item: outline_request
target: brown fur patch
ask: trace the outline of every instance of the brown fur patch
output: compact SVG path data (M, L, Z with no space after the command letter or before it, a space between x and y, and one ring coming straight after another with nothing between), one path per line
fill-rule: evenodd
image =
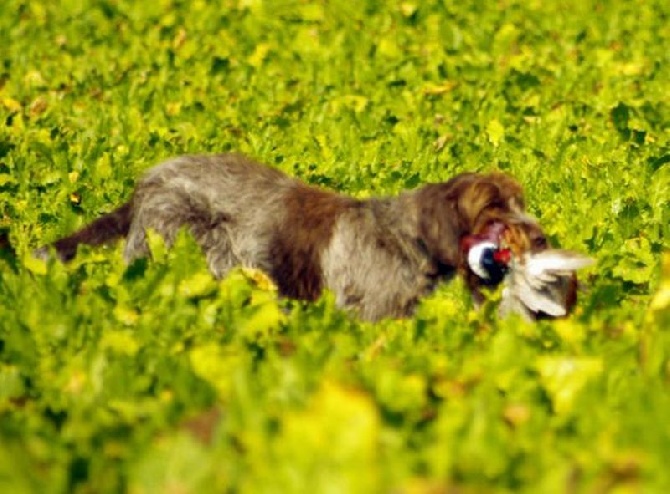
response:
M530 251L537 252L545 249L549 247L547 240L540 226L535 223L522 222L520 223L512 223L508 225L503 235L503 239L506 246L509 247L516 256L520 256L523 252Z
M318 298L323 288L323 277L321 261L321 255L330 242L336 222L343 210L356 205L359 201L335 193L303 185L297 185L286 197L284 204L284 222L275 233L270 245L270 255L272 266L271 275L276 282L281 294L288 297L312 301Z

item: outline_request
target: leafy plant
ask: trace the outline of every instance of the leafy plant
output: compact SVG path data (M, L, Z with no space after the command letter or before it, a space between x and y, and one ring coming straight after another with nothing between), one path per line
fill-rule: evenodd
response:
M0 255L0 492L543 492L668 491L670 347L668 240L670 233L669 7L666 2L438 2L321 2L191 1L138 2L97 0L55 2L6 0L0 7L0 235L7 235L18 256ZM471 170L503 170L524 183L529 206L557 244L591 253L599 262L585 279L578 310L569 320L531 324L515 319L498 320L491 305L476 313L458 280L424 301L413 320L364 324L337 310L329 293L311 305L278 299L273 285L262 273L237 270L220 282L211 277L194 241L185 233L169 251L154 237L151 259L124 265L120 246L82 252L69 266L32 260L30 251L80 226L126 200L142 170L174 154L239 150L307 181L358 196L389 194Z

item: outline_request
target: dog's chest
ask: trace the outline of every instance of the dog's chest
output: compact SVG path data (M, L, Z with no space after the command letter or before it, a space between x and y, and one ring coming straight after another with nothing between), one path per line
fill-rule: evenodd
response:
M324 286L334 292L338 306L355 309L362 317L373 320L385 317L401 317L409 315L420 298L434 290L443 273L429 262L427 257L412 240L398 231L381 228L368 217L356 215L342 217L335 226L331 240L322 254L321 261Z

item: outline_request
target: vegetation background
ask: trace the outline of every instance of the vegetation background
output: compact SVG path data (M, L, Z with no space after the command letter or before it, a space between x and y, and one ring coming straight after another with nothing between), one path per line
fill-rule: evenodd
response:
M3 0L0 12L0 225L20 254L18 262L6 255L0 269L0 492L53 492L430 493L453 492L670 492L670 258L661 269L670 231L670 3L661 0L465 1L255 1ZM504 170L524 183L531 209L557 243L596 256L578 312L570 320L532 324L495 318L493 306L474 314L459 282L427 299L414 320L363 324L334 309L330 296L310 305L279 301L261 273L239 271L219 283L211 279L192 240L185 235L169 253L156 239L153 243L154 261L123 265L118 247L85 252L71 265L37 263L27 253L122 203L143 170L172 154L239 150L305 180L359 196L389 194L469 170Z

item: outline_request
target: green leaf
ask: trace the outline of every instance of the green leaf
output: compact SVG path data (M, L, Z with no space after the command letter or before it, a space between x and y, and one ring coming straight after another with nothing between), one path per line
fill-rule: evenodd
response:
M211 480L214 466L211 458L207 453L204 447L193 438L185 433L181 433L162 438L152 444L133 466L130 475L130 490L135 493L168 492L203 492L203 489L212 489Z
M562 416L573 412L580 394L587 384L602 374L603 370L603 364L600 358L550 356L538 357L536 367L540 375L540 381L551 398L555 413Z
M505 128L497 119L493 119L488 123L487 128L487 132L489 141L494 147L498 147L504 138L505 134Z

